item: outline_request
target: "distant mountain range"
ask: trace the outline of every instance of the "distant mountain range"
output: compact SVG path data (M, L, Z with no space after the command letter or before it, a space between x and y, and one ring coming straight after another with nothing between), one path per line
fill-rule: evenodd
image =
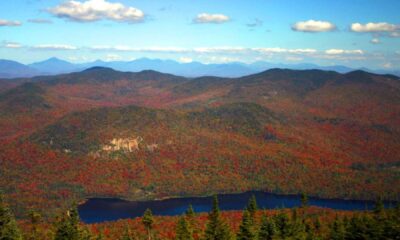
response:
M25 65L15 61L7 60L0 60L0 78L7 78L30 77L42 75L52 75L75 72L96 66L112 68L119 71L127 71L136 72L146 70L152 70L187 77L213 76L222 77L239 77L256 73L270 69L277 68L300 70L316 69L320 70L335 71L341 73L345 73L356 70L348 67L339 65L329 66L321 66L309 63L293 64L280 64L261 61L249 64L237 62L218 64L205 64L198 62L182 63L171 60L166 60L142 58L131 61L117 61L107 62L99 60L92 62L76 64L56 58L51 58L44 61ZM374 70L363 68L362 70L374 73L383 74L391 74L400 76L400 71Z

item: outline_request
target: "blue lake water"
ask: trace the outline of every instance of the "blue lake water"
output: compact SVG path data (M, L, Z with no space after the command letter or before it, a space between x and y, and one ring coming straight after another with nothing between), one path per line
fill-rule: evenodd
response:
M113 198L92 198L83 204L79 206L79 213L83 222L88 223L92 223L108 221L112 221L120 219L131 218L142 216L147 207L151 209L154 215L179 215L185 212L190 203L196 212L207 212L211 209L213 197L189 197L187 198L176 198L163 200L145 201L129 201ZM294 195L282 195L263 192L248 192L237 194L226 194L218 195L220 210L240 210L245 207L250 197L254 194L257 200L259 208L271 209L284 207L288 208L295 207L300 205L300 196ZM309 205L344 210L360 210L373 209L374 205L373 201L330 199L310 198L309 199ZM389 206L388 202L385 206Z

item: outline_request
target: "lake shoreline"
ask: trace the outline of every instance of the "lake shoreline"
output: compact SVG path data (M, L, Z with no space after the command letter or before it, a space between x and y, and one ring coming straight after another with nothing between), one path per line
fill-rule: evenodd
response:
M152 210L154 215L167 216L172 216L179 215L185 212L190 203L197 212L206 212L211 209L212 201L212 196L203 196L201 197L179 197L175 198L169 197L156 200L145 201L132 201L120 198L103 198L99 197L87 199L84 204L79 205L80 214L83 221L89 223L93 222L114 221L120 219L138 217L142 216L143 212L148 208ZM221 211L238 210L242 210L246 205L249 198L254 194L261 209L291 208L300 206L300 195L292 195L276 194L259 191L250 191L242 193L218 194ZM374 206L374 201L337 199L324 199L313 197L309 197L309 205L324 208L347 211L354 211L371 210ZM386 207L393 206L394 202L386 202Z

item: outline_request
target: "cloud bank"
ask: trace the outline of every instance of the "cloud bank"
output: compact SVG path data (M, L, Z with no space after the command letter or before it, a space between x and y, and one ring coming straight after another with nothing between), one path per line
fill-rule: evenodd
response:
M227 16L222 14L218 14L200 13L202 14L198 14L193 20L193 23L201 24L208 23L219 24L224 23L230 21L230 18Z
M320 32L326 32L333 31L337 28L336 27L333 23L325 21L307 20L309 21L301 21L296 23L292 26L292 30L294 31L305 32L309 32L313 33Z
M10 27L21 26L22 24L22 23L18 21L13 21L2 19L0 19L0 27L5 26L12 26Z
M363 54L365 53L361 50L351 50L335 49L328 49L330 50L326 50L325 53L329 55L333 55L348 54Z
M77 50L78 48L74 46L70 45L58 44L41 44L43 45L39 45L33 46L33 49L46 50Z
M376 23L371 22L366 24L357 23L353 23L351 26L351 30L354 32L359 32L363 33L368 32L394 32L398 30L400 30L400 25L397 25L384 22L380 22Z
M47 10L52 14L57 17L79 22L90 22L102 20L107 20L121 22L126 22L133 23L142 22L145 16L143 12L136 8L126 6L120 3L112 3L105 0L88 0L84 2L77 1L73 0L69 0L55 7Z

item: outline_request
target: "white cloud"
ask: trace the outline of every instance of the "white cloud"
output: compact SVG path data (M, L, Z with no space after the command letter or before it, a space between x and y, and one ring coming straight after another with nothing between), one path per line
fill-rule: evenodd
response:
M230 18L227 16L222 14L218 14L200 13L202 14L198 14L193 20L193 23L200 23L198 24L205 23L210 23L219 24L224 23L230 21Z
M292 27L292 30L296 31L305 32L324 32L333 31L337 28L336 27L333 23L325 21L307 20L309 21L303 21L295 23Z
M179 60L179 62L184 63L189 63L193 62L193 59L188 57L180 57Z
M301 57L293 56L289 56L285 58L287 61L301 61L304 59Z
M381 44L380 39L376 38L374 38L369 41L373 44L380 44L380 42Z
M388 35L391 37L397 38L400 37L400 29L399 32L392 32Z
M0 19L0 27L5 26L21 26L22 24L22 23L18 21L14 21L2 19Z
M268 53L266 54L275 53L284 53L301 54L310 54L315 53L318 51L315 49L295 49L277 48L252 48L252 50L261 53Z
M387 68L385 69L392 68L393 67L392 63L388 62L385 63L384 64L383 62L382 67Z
M96 51L115 51L138 52L148 52L171 53L187 53L210 54L246 54L250 53L261 54L274 54L278 53L301 54L312 54L317 53L317 50L308 48L303 49L299 49L275 48L257 48L235 47L230 46L212 47L184 48L174 47L144 47L140 48L127 46L94 46L89 48L90 49Z
M46 19L30 19L27 21L31 23L44 24L51 24L54 23L50 20Z
M245 52L249 50L248 48L240 47L201 47L199 48L194 48L193 51L197 53L241 53Z
M78 48L74 46L70 45L58 44L43 44L41 45L33 46L34 49L45 50L77 50Z
M357 23L353 23L351 26L351 30L354 32L393 32L400 29L400 26L398 25L388 23L384 22L380 22L376 23L371 22L366 24Z
M126 46L120 45L116 45L118 46L96 46L90 47L91 50L98 51L113 51L132 52L155 52L174 53L178 53L187 52L188 50L183 48L175 47L145 47L141 48Z
M363 54L365 53L361 50L351 50L335 49L328 49L330 50L326 50L325 53L329 55L333 55L348 54Z
M120 3L112 3L105 0L89 0L82 2L73 0L69 0L55 7L48 10L49 12L58 17L80 22L89 22L107 19L113 21L135 23L143 21L145 16L143 12L136 8L126 6Z
M210 56L205 59L206 63L229 63L239 61L241 60L239 58L223 56Z
M22 47L22 45L18 43L8 42L4 44L4 47L7 48L17 49Z
M120 60L123 58L119 55L115 54L107 54L106 59L105 57L106 61L113 61Z

